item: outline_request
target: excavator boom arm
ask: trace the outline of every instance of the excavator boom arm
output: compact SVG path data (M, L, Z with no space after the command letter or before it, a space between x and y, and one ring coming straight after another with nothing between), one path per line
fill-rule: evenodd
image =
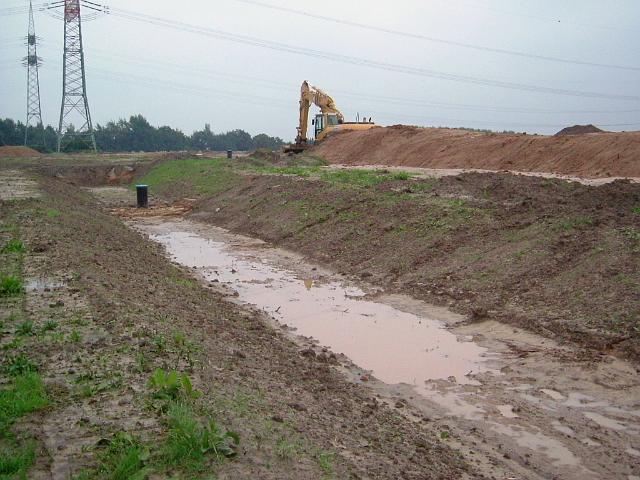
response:
M303 143L307 141L308 116L311 104L314 104L320 108L322 114L336 114L339 123L344 122L344 116L337 107L333 99L327 94L319 88L309 85L307 81L303 81L301 88L300 109L300 116L296 143Z

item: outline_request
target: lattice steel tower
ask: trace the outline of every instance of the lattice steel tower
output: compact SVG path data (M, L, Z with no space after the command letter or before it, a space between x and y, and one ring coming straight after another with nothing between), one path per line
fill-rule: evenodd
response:
M86 87L85 66L82 40L80 0L64 0L64 49L63 72L63 93L58 134L58 153L74 141L84 144L97 151L87 97ZM74 125L73 120L79 123Z
M35 31L32 2L30 0L29 17L28 34L26 38L27 42L27 56L23 58L23 63L27 68L27 115L25 127L25 135L24 144L28 146L29 136L29 126L33 125L40 130L42 145L43 147L45 142L44 135L44 129L42 120L40 96L39 81L39 67L41 64L41 59L37 54L37 39Z

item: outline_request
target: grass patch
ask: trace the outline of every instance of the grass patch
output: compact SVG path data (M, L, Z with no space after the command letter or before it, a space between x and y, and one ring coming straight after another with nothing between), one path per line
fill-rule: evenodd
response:
M24 289L23 281L19 277L10 275L11 276L3 276L0 280L0 297L9 297L18 296L23 293Z
M59 210L55 209L47 209L45 213L47 217L52 219L57 218L61 216L61 212Z
M31 336L35 334L35 329L33 321L29 320L26 320L18 325L15 332L17 336Z
M323 452L318 453L317 458L318 463L323 472L328 476L331 477L334 475L334 467L333 465L335 457L335 454L331 452L327 452L323 451Z
M25 251L24 245L21 240L16 239L12 239L5 245L4 245L0 252L5 254L10 253L21 253Z
M114 480L144 480L154 470L146 465L150 457L150 451L135 437L127 433L119 432L114 437L106 446L106 448L99 454L100 463L95 476L88 476L85 478L96 478Z
M0 435L4 435L12 423L23 415L40 409L46 406L48 402L43 383L41 377L36 373L31 372L15 377L11 385L7 388L0 391Z
M301 177L306 178L310 177L312 174L316 174L320 172L320 167L304 166L265 166L252 169L258 173L277 175L292 175Z
M560 219L556 224L556 228L560 230L566 231L570 231L581 228L593 225L593 220L588 217L576 217L570 218Z
M199 195L215 195L233 186L238 180L240 176L232 170L230 163L224 158L211 159L172 160L156 166L136 183L148 184L151 192L156 191L160 193L170 193L175 188L175 184L181 183L187 185Z
M407 172L396 172L390 173L387 171L360 169L346 169L340 170L323 171L320 176L320 179L331 184L340 184L361 187L372 187L388 181L397 180L408 180L412 175Z
M175 467L190 471L200 471L204 470L206 459L211 458L217 462L234 457L240 440L236 433L222 430L212 418L203 424L196 418L192 409L187 405L173 402L168 409L168 422L169 430L167 439L162 450L162 457L167 466Z
M28 471L35 461L36 455L36 445L34 441L30 440L23 442L19 442L10 437L0 440L0 479L26 479Z
M11 356L7 358L4 371L5 370L8 375L15 377L24 375L28 373L36 372L38 369L37 365L33 362L24 354L20 354L15 356Z

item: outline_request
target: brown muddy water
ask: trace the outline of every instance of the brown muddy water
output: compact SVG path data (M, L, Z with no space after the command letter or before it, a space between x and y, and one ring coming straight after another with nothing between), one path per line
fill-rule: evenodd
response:
M474 383L472 375L489 370L487 350L471 341L451 332L444 322L427 314L408 313L390 305L365 299L368 292L347 281L327 280L325 275L316 267L296 265L282 265L275 249L267 247L263 242L217 232L218 239L211 239L211 230L206 237L176 222L169 224L146 225L142 228L154 240L162 244L175 262L196 270L207 282L217 282L235 291L242 302L253 305L268 313L281 324L292 328L300 335L313 338L333 352L342 354L383 382L391 384L409 384L419 391L424 391L426 381L438 379L452 379L461 384ZM431 307L425 304L424 312L429 312Z

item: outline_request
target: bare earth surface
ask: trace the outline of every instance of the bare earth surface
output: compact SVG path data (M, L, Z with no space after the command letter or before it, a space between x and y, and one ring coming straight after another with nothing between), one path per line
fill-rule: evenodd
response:
M387 165L432 168L457 168L495 170L509 170L525 172L543 172L584 177L640 177L640 132L614 133L603 133L557 136L541 136L518 134L481 133L450 129L423 128L407 126L393 126L357 132L347 132L334 135L312 150L313 154L324 158L333 164L362 165Z
M22 297L0 298L1 344L13 370L23 354L37 365L49 399L46 407L19 419L10 427L20 445L36 440L36 461L27 478L108 478L109 453L124 433L145 447L137 468L149 478L219 478L602 479L637 480L640 476L639 286L640 192L636 183L617 180L603 185L532 176L470 172L439 176L421 170L412 178L387 172L352 174L333 169L284 169L204 160L189 164L148 157L142 162L50 163L29 169L0 170L8 184L0 205L0 249L15 237L26 244L25 253L3 253L0 274L20 272L27 288ZM237 457L224 461L206 457L204 471L166 462L168 440L176 433L166 410L155 398L148 379L156 368L184 372L202 395L189 401L198 422L214 418L221 427L241 434ZM115 185L152 179L152 209L134 209L134 191ZM2 371L2 388L14 381ZM25 332L24 321L32 321L31 334Z

